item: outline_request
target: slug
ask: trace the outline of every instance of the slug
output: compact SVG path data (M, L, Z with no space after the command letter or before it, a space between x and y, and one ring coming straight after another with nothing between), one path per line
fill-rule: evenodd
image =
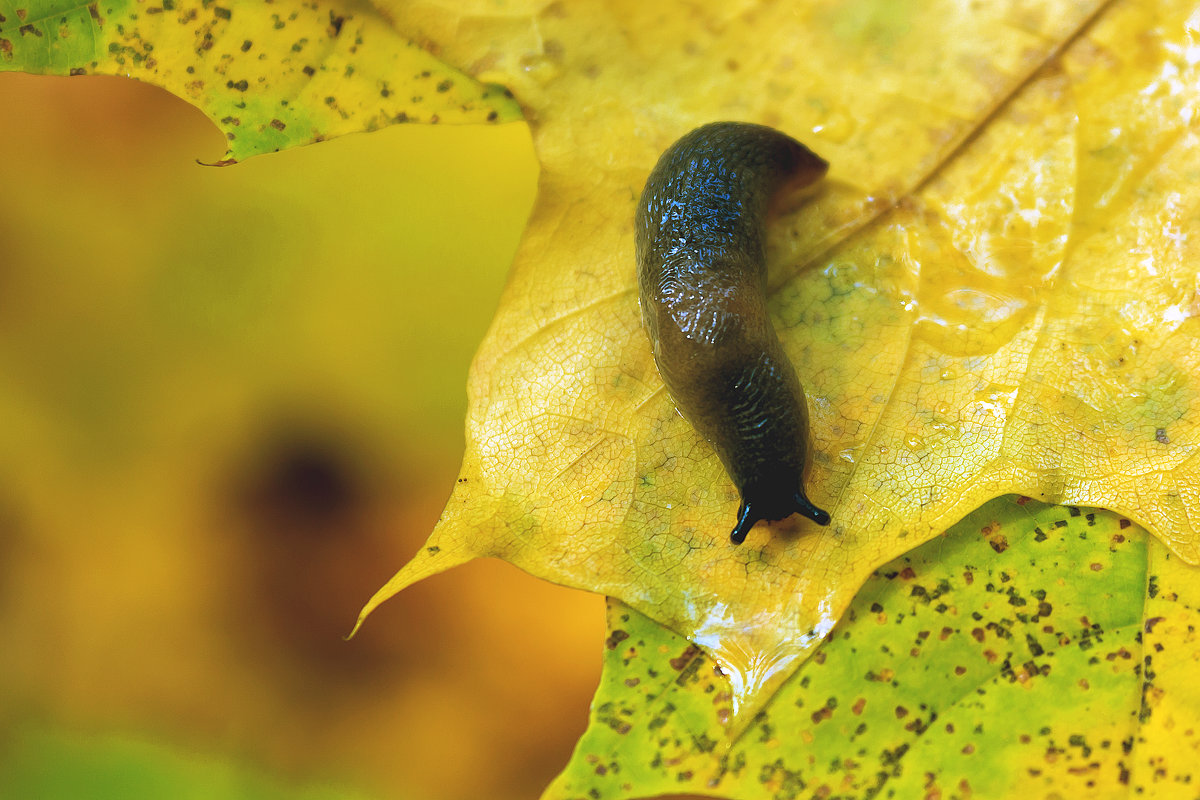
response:
M662 155L648 179L637 208L635 224L641 313L661 376L680 412L714 447L742 500L730 539L739 545L759 520L776 521L798 513L824 526L831 516L810 502L803 487L809 450L807 405L799 380L778 339L766 308L765 222L773 199L823 178L829 164L789 136L766 126L720 121L703 126L680 138Z

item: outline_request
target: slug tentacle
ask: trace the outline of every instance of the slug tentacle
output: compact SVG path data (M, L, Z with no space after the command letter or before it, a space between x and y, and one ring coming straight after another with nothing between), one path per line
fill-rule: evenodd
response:
M662 377L681 412L714 447L743 499L731 540L740 544L758 520L780 520L796 512L824 526L830 515L808 500L803 484L809 449L807 405L798 378L773 329L766 302L765 223L771 199L789 186L801 187L822 178L829 165L792 138L765 126L725 122L703 126L682 137L663 154L647 182L636 215L640 299L643 318Z

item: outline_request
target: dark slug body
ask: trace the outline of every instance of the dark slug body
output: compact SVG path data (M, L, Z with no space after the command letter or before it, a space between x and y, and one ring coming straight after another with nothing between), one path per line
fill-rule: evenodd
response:
M776 335L766 306L765 223L771 199L787 187L798 188L822 178L829 165L792 138L766 126L724 122L702 126L681 138L663 154L648 180L635 215L641 310L660 373L680 411L714 447L743 499L731 540L739 544L758 520L779 520L797 512L825 526L830 514L809 502L803 484L808 448L807 404L795 372Z

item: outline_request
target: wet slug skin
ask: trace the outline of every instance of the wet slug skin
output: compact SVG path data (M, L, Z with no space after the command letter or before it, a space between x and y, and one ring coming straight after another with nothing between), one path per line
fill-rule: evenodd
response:
M758 520L781 520L796 512L824 526L830 522L829 514L809 501L803 485L809 449L807 405L794 369L784 352L768 315L766 297L765 225L772 198L822 179L829 165L797 141L767 126L721 121L703 126L678 139L661 157L647 181L636 212L636 241L641 311L660 373L680 412L712 444L743 499L730 540L739 545Z

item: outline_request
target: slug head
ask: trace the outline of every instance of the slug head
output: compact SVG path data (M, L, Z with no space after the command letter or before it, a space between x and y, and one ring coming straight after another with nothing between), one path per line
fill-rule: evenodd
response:
M784 519L795 512L823 526L829 525L831 517L828 512L814 505L806 496L803 491L796 489L788 496L777 497L772 500L763 499L757 501L753 498L744 496L739 510L738 521L730 535L731 542L740 545L757 522L764 520L771 521Z

